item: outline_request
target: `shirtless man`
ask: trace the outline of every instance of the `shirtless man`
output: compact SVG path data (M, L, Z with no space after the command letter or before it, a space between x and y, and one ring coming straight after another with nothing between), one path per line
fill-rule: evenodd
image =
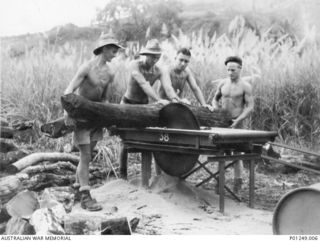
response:
M225 60L225 64L227 68L227 72L229 77L220 81L218 85L217 90L212 101L212 105L215 110L220 107L219 103L221 100L221 107L229 111L233 118L231 128L243 128L243 120L248 117L248 116L253 109L254 105L252 93L252 88L250 84L245 80L241 76L242 63L242 59L236 56L230 56ZM234 174L234 192L238 193L241 188L242 182L242 173L243 165L242 161L238 161L235 163Z
M128 83L128 87L120 103L131 104L147 104L150 99L154 101L159 101L164 104L169 103L165 100L160 98L152 87L158 79L161 83L162 88L168 93L167 99L173 101L179 101L180 99L176 93L175 93L170 84L170 77L168 72L156 65L161 55L161 49L159 43L155 38L147 42L147 46L140 51L140 55L144 56L146 58L142 60L135 60L131 62L130 67L130 74Z
M116 55L119 48L123 48L118 43L112 35L102 35L99 40L97 47L93 51L95 56L89 61L81 66L80 67L63 94L68 94L77 91L77 94L82 96L92 101L99 102L107 102L107 90L109 85L113 80L113 75L107 63L111 61ZM77 167L76 174L76 183L74 184L74 188L78 189L81 196L81 207L86 210L93 211L101 210L103 208L91 196L89 182L89 164L91 160L92 152L97 142L103 138L103 131L101 128L97 129L82 129L76 128L73 134L73 142L78 146L80 153L80 161ZM65 122L67 126L74 126L76 121L69 117L65 110Z
M170 78L171 80L171 84L175 92L181 99L186 83L188 84L198 101L203 107L206 107L212 110L212 107L206 103L200 88L197 84L196 81L188 67L189 61L190 63L191 54L190 50L186 48L182 48L177 51L177 55L176 55L174 64L171 69L169 69ZM159 96L164 99L169 99L163 86L160 86L159 91ZM184 99L183 102L188 103L190 102Z
M173 89L170 83L170 79L169 72L158 66L156 64L161 56L161 49L158 40L152 39L147 42L146 47L141 50L139 54L146 58L132 61L130 65L130 74L128 83L128 87L121 101L121 104L145 104L149 103L149 99L163 104L164 105L170 102L167 100L174 101L180 101L180 99ZM121 177L126 179L126 157L127 155L122 145L121 144L120 151L120 173ZM162 86L168 95L168 100L162 99L159 96L152 87L158 79L160 81ZM152 158L152 152L145 152L142 154L145 158L145 159L151 162ZM160 169L156 167L157 174L160 174Z

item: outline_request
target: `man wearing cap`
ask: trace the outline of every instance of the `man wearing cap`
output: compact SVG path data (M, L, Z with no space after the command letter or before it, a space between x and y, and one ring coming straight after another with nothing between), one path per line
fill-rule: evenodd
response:
M227 68L228 78L222 79L219 83L213 99L212 104L213 108L216 109L220 107L229 111L233 118L231 128L244 128L243 123L244 119L247 118L253 109L254 105L252 93L252 88L249 82L241 77L242 61L241 57L235 56L229 56L225 61L225 65ZM234 192L238 193L241 187L242 183L242 172L243 166L242 161L236 161L234 169Z
M171 84L176 94L181 98L186 84L187 82L189 86L197 99L201 105L208 108L212 111L212 107L206 103L204 97L191 72L189 68L187 67L190 61L191 53L189 49L185 48L180 48L177 52L175 59L174 65L169 69ZM165 89L160 85L159 92L159 96L164 99L168 99ZM183 99L186 104L190 102L187 100Z
M116 55L118 50L123 47L119 45L116 39L111 34L106 34L100 36L97 46L93 51L94 57L86 63L80 66L77 72L64 92L65 95L76 91L78 95L80 95L92 101L99 102L107 102L107 90L109 85L113 80L113 75L107 63L111 61ZM93 200L90 193L89 178L89 164L91 160L92 152L97 142L103 138L103 131L101 128L81 129L76 127L72 137L75 144L79 149L80 153L80 161L77 167L76 174L76 183L74 184L74 188L79 190L81 197L81 207L92 212L103 209L94 198ZM69 117L66 111L64 113L66 126L75 126L75 121Z

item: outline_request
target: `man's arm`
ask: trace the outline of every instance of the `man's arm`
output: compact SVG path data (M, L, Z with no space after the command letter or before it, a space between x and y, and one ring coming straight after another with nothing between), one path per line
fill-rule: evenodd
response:
M178 95L175 92L172 86L172 83L170 77L170 72L168 68L161 68L160 70L161 72L160 81L163 88L166 94L166 95L170 101L180 101L180 99Z
M186 69L186 70L188 74L187 80L190 87L195 96L199 102L202 106L208 106L205 101L203 94L199 86L198 86L194 77L189 69Z
M244 88L244 108L242 112L237 118L233 120L233 125L232 123L231 128L237 127L238 124L243 120L249 116L249 115L252 111L254 107L253 95L252 94L252 89L251 85L247 82L244 82L243 84Z
M84 65L80 67L75 75L64 92L65 96L67 94L73 93L81 84L87 74L87 67L88 66Z
M212 105L214 109L218 109L219 107L219 100L221 99L222 95L221 89L224 84L224 80L221 80L218 85L217 89L215 93L212 101Z
M140 71L137 64L133 64L131 67L131 77L134 78L143 90L147 96L151 97L153 100L158 101L161 99L159 97L151 86L149 82L146 81L146 80Z
M82 65L78 70L74 77L73 78L64 92L64 96L65 95L72 93L80 86L84 79L87 74L87 65ZM65 122L67 126L71 126L75 125L75 121L69 117L68 113L64 110L64 112Z
M105 103L109 103L108 96L109 98L109 87L114 80L114 74L111 74L110 79L106 86L105 86L104 90L102 94L102 100L101 102Z

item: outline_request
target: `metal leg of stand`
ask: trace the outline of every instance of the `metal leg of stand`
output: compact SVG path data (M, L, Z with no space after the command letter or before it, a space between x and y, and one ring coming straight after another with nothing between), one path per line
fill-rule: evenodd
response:
M224 199L224 194L225 176L225 161L220 161L219 164L219 209L221 213L224 213L224 206L225 208Z

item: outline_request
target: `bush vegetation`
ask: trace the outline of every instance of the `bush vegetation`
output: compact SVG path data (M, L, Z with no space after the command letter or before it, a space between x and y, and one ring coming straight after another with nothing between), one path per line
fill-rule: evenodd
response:
M178 34L162 40L161 42L164 53L160 61L161 64L169 64L174 57L176 50L179 46L191 47L192 55L190 66L209 103L212 99L212 95L216 88L217 80L225 76L226 72L222 61L229 55L236 54L244 58L243 76L255 76L252 82L254 93L255 107L250 119L250 125L252 129L275 130L279 132L279 137L281 141L311 148L319 147L320 129L320 68L320 51L315 41L299 41L284 33L276 39L270 36L270 29L258 34L253 29L247 28L243 16L238 16L229 23L228 33L210 36L204 29L187 34L180 30ZM87 40L70 40L59 44L51 40L40 41L31 48L26 47L21 55L12 55L8 48L2 48L1 55L2 60L1 81L1 114L10 120L19 119L36 120L43 123L56 119L62 115L62 109L60 103L60 97L79 66L82 62L91 58L94 42ZM140 44L127 44L127 49L111 62L117 76L110 92L110 102L119 102L126 88L127 66L139 51ZM187 91L186 96L196 105L194 97Z

